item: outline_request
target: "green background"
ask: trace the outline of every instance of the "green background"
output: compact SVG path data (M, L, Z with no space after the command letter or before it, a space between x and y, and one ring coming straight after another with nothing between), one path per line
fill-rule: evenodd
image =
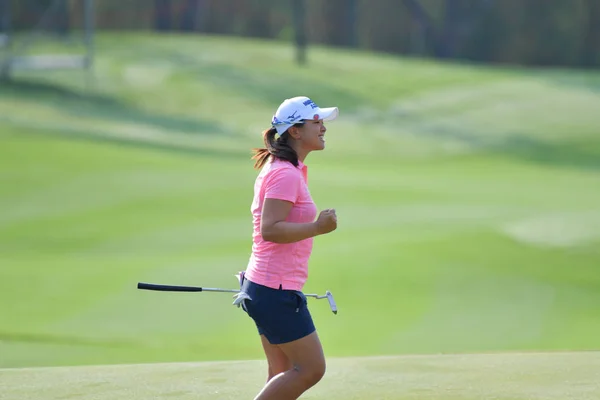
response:
M309 67L295 66L293 49L285 43L206 37L99 34L92 86L81 72L28 73L0 87L0 367L255 359L264 357L254 325L242 311L232 306L230 293L187 294L137 291L137 281L236 288L234 274L245 268L251 248L251 202L255 177L249 149L262 144L260 135L283 98L306 94L322 106L340 106L340 119L327 125L327 150L308 156L310 190L319 208L336 208L339 226L334 233L316 238L305 292L333 292L340 312L333 316L324 300L308 300L328 357L515 351L591 350L600 346L600 117L600 75L596 73L480 67L311 47Z

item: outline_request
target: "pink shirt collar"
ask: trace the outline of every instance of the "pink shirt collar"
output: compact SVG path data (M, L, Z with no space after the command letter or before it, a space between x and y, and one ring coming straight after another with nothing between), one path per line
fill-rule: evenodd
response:
M303 174L303 176L305 180L306 183L308 180L307 176L307 172L308 168L302 161L298 160L298 166L297 168L301 170Z

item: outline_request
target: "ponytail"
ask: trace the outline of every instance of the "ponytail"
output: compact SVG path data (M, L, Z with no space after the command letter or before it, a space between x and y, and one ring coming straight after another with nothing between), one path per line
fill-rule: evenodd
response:
M255 160L254 169L261 169L271 156L273 156L282 160L288 161L297 167L298 165L298 157L296 151L290 146L289 141L290 136L286 130L280 137L276 139L277 130L273 127L262 132L265 145L265 148L254 148L253 151L254 155L250 158Z

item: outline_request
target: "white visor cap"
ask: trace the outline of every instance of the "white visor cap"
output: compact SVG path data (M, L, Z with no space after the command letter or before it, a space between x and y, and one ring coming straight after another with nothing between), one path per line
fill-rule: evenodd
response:
M339 116L339 111L338 107L319 108L310 98L303 96L299 96L293 98L287 99L280 105L272 119L271 125L276 129L278 134L282 134L294 124L304 122L304 120L319 120L330 121L335 119Z

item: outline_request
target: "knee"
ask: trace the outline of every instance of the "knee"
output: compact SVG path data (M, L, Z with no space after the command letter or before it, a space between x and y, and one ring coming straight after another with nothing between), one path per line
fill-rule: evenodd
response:
M306 386L306 387L310 387L316 384L324 377L326 370L326 365L324 361L316 363L309 366L299 368L300 375L301 375Z
M324 376L326 371L326 365L324 361L323 363L318 365L313 371L311 375L312 380L314 383L312 384L315 384L321 380Z

